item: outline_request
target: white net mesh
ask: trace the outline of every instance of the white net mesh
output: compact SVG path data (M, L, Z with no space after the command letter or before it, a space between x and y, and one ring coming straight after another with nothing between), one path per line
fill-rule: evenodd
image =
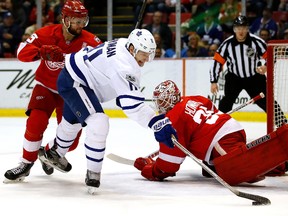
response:
M282 45L278 45L273 47L274 59L274 66L273 71L274 83L273 94L275 102L274 105L274 121L275 127L278 127L282 125L282 123L285 121L284 114L287 118L288 114L288 44L284 44Z

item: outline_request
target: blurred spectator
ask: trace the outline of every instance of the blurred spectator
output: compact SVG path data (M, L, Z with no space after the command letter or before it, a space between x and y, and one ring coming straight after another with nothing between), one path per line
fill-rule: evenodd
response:
M54 23L54 13L52 9L51 9L49 4L48 1L49 0L42 0L42 15L43 13L46 17L48 22ZM37 6L35 5L32 9L29 16L29 21L30 25L36 23L37 15Z
M5 0L5 6L6 10L11 12L14 18L14 23L16 24L24 30L26 27L28 23L27 15L22 5L22 2L18 0Z
M211 14L217 15L217 17L215 16L214 15L215 21L218 21L218 17L220 10L221 4L216 0L207 0L203 3L198 5L193 5L197 7L193 9L192 10L192 18L188 21L186 21L181 24L182 32L184 32L184 33L196 31L196 29L200 24L204 22L205 13L206 11L210 11Z
M260 30L259 37L263 39L266 43L271 39L269 30L264 28Z
M36 23L34 24L33 24L29 26L26 28L22 37L22 42L26 41L26 39L28 39L38 28ZM48 22L47 23L47 19L45 15L42 15L42 23L41 27L42 27L53 24L54 23Z
M168 13L168 9L165 3L165 0L146 0L147 3L146 6L143 16L144 17L147 12L152 13L154 13L156 11L161 11L163 13ZM137 2L137 3L134 10L134 24L136 24L138 19L139 14L143 3L143 0L136 0ZM143 23L140 23L140 27L142 24Z
M163 51L163 49L161 47L157 46L155 52L155 58L164 58Z
M223 38L223 34L221 26L216 22L215 21L215 17L214 13L208 10L203 14L205 14L204 19L204 23L201 23L196 29L197 34L202 38L205 36L205 41L207 41L208 45L215 43L219 44L222 42Z
M21 42L21 38L23 33L23 30L18 25L14 23L14 19L12 13L10 12L6 12L3 17L3 23L0 24L0 57L5 57L10 58L15 57L16 51L20 42Z
M199 49L195 47L190 47L189 45L187 52L186 51L187 57L199 57Z
M218 44L213 43L209 46L208 51L208 56L213 57L214 57L214 55L217 50L219 46Z
M3 1L0 1L0 15L3 16L3 14L7 12L6 5L7 4ZM2 22L2 18L1 16L1 20Z
M213 11L215 11L215 15L216 14L218 14L220 10L221 4L218 0L207 0L203 3L194 5L194 10L193 12L192 10L193 16L197 16L201 14L202 14L208 10ZM218 13L216 13L217 10Z
M280 19L280 21L278 23L278 28L277 39L283 39L284 37L284 33L287 28L288 30L288 23L286 19Z
M157 47L161 48L162 57L169 58L174 58L176 57L176 53L175 52L172 48L164 49L163 46L162 39L159 33L155 33L153 34L155 41L155 42L157 46Z
M162 46L165 50L172 47L172 32L170 28L167 23L163 23L162 21L162 17L163 13L160 11L155 11L153 15L153 19L152 23L145 26L144 28L148 30L153 34L157 33L160 34L160 35L162 39Z
M206 57L208 56L208 52L206 48L202 44L200 36L195 32L191 32L189 37L188 40L188 47L183 48L181 51L181 57Z
M272 12L270 8L265 8L262 13L262 16L255 19L250 27L250 31L251 33L259 36L260 29L265 28L269 30L271 37L271 39L276 39L277 35L278 28L277 24L272 18Z
M182 13L187 12L191 12L192 4L193 0L181 0L181 11ZM177 0L165 0L165 3L167 8L167 12L168 14L172 12L176 12L175 11Z
M223 28L221 29L226 28L226 31L231 31L229 32L233 33L233 21L240 15L241 11L241 2L238 2L238 0L225 0L225 2L221 4L220 12L218 17L219 21L219 23L222 27Z
M288 11L288 0L280 0L280 2L277 9L279 11Z

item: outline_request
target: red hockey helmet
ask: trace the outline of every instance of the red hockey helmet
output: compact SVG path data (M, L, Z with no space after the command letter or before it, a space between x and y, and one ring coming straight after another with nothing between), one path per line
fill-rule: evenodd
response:
M170 110L180 101L181 97L181 93L179 89L176 84L172 81L171 80L167 80L163 82L162 82L154 89L153 96L153 100L155 104L157 109L160 114L168 112Z
M85 7L81 1L77 0L67 0L64 5L62 9L62 16L64 17L68 16L69 17L77 17L81 18L84 17L88 17L88 11Z

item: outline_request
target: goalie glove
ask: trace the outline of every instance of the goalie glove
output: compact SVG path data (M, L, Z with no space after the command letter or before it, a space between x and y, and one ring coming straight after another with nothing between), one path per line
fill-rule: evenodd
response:
M151 163L144 166L141 172L141 175L145 178L151 181L162 181L166 178L168 177L172 177L176 175L175 173L168 173L164 172L158 168L156 164L155 163Z
M174 144L171 138L172 135L174 135L178 140L176 131L172 126L170 119L163 114L153 117L148 125L154 132L155 139L159 142L163 143L170 148L174 148Z
M40 48L39 52L41 59L56 62L62 62L64 61L64 57L63 50L59 47L55 45L44 45Z
M155 163L155 161L153 159L149 158L144 158L140 157L136 159L134 163L134 167L141 171L142 171L142 170L146 165Z

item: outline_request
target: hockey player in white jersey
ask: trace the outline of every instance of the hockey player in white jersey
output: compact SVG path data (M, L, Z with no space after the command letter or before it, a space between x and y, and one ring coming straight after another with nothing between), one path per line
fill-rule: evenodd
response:
M66 55L65 60L65 67L60 73L57 84L59 93L63 98L65 102L62 120L57 129L56 136L49 144L50 149L45 148L45 152L39 152L39 158L42 162L46 163L63 172L69 172L72 167L65 157L65 155L76 137L78 132L82 127L86 126L85 151L87 162L87 172L85 182L88 187L88 192L93 194L100 185L100 178L109 126L108 116L104 112L101 103L115 99L117 104L129 118L134 120L144 127L151 127L154 131L155 139L160 142L164 142L168 147L173 147L171 136L172 134L177 135L168 118L163 115L157 116L154 110L144 102L144 96L140 89L140 84L141 68L145 63L154 59L156 44L153 36L148 30L142 29L135 29L130 34L128 38L121 38L116 40L108 41L96 47L88 47L81 50L79 52Z

